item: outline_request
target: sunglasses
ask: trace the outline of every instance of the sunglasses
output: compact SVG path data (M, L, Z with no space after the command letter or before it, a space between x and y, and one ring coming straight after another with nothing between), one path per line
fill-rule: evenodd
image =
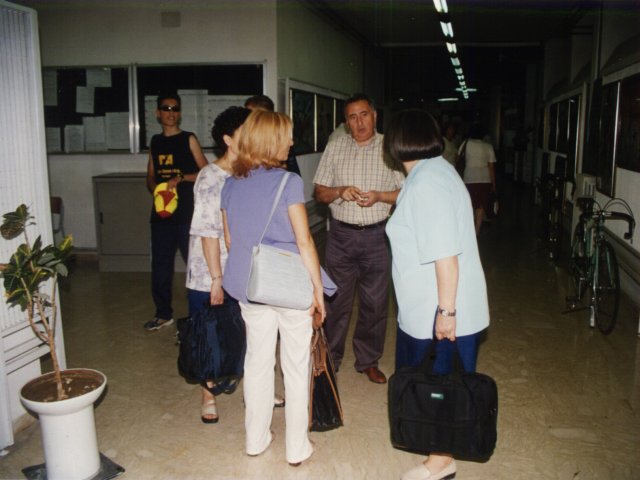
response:
M160 111L169 112L179 112L181 111L181 107L177 105L162 105L158 108Z

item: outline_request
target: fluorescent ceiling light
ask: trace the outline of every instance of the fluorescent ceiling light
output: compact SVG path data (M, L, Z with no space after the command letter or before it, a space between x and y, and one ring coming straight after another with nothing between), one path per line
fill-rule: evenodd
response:
M447 13L448 11L446 0L434 0L434 5L438 13Z
M453 38L453 31L452 26L450 22L444 23L446 22L440 22L441 27L443 34L447 37Z
M460 91L460 92L464 90L468 92L477 92L477 90L476 88L466 87L460 87L455 89L456 91Z
M463 71L461 67L457 68L454 69L454 70L456 74L460 75L464 72Z
M458 58L456 57L451 57L451 61L454 67L460 67L460 62Z
M445 97L437 99L438 102L452 102L460 100L456 97Z
M452 54L457 54L457 48L455 43L446 42L446 46L449 53Z

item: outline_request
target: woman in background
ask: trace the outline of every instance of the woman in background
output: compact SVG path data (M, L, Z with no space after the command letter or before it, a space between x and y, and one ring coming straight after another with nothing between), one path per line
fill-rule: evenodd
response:
M483 140L487 130L478 123L474 123L470 128L469 137L461 146L458 155L462 155L464 151L466 165L463 177L471 198L474 214L475 235L479 235L483 221L492 206L490 205L491 193L496 191L496 182L495 167L496 159L493 145Z
M445 127L443 139L444 147L442 155L446 160L454 166L455 166L458 158L458 148L455 140L456 128L453 123L447 123Z
M247 351L245 359L244 380L246 451L248 455L255 456L264 452L273 440L273 434L270 429L273 411L275 351L277 338L280 333L280 358L287 400L285 407L286 435L286 460L293 466L298 466L312 454L313 448L308 438L308 421L310 358L310 344L312 333L312 315L315 310L320 311L320 322L324 322L325 310L319 260L309 228L301 177L286 172L282 167L292 144L292 123L286 115L263 110L254 110L244 124L238 143L239 155L234 167L234 175L228 179L222 193L223 220L229 256L223 281L224 289L239 300L247 335ZM313 285L313 306L308 310L300 310L250 303L246 295L253 246L257 245L267 221L283 175L289 175L284 191L262 243L300 253Z
M479 333L489 325L489 314L485 278L480 260L474 228L473 212L468 192L454 167L441 156L443 147L440 129L432 116L423 110L405 110L394 116L384 137L384 147L396 168L403 168L408 174L396 203L396 208L386 227L392 250L392 275L398 303L398 325L396 351L396 368L420 365L435 338L437 339L434 372L440 374L450 373L451 358L457 348L466 371L475 372ZM402 480L434 480L454 478L456 473L455 459L446 452L431 452L427 459L403 475Z
M223 238L223 226L220 208L220 197L225 181L232 173L232 165L237 157L237 142L241 126L251 111L241 107L230 107L216 117L211 133L215 144L222 154L216 161L204 167L200 172L194 185L194 210L190 230L190 239L186 286L188 290L189 316L192 316L207 305L219 305L225 302L237 302L222 290L222 278L227 258L227 250ZM219 418L214 394L202 385L201 417L202 423L217 423ZM212 389L214 382L208 381L207 386Z

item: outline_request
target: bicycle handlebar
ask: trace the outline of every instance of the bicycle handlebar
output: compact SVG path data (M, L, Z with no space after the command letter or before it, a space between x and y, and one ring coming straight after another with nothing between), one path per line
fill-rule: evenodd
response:
M623 220L627 222L628 228L627 232L623 236L625 240L629 240L632 238L633 232L635 228L635 222L634 218L630 215L626 213L614 211L598 211L591 214L591 218L600 220L600 218L603 222L607 220Z
M623 220L627 222L628 226L628 230L623 236L625 240L629 240L632 238L636 223L634 217L627 213L616 211L612 211L606 210L606 204L605 206L605 210L598 208L594 210L595 199L591 197L581 197L577 199L577 205L585 217L596 220L600 223L603 223L607 220Z

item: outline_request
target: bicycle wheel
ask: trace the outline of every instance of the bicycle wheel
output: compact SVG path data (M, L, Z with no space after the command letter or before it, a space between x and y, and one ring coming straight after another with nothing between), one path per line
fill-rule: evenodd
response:
M586 275L587 265L587 259L585 256L583 240L584 230L582 223L578 223L574 230L569 268L570 279L569 294L567 298L567 302L570 308L575 308L576 304L583 298L587 287Z
M618 265L614 250L607 241L603 241L598 249L597 270L594 277L593 294L593 302L595 317L595 322L599 330L604 334L610 334L614 328L617 318L619 303L619 291L620 289Z

